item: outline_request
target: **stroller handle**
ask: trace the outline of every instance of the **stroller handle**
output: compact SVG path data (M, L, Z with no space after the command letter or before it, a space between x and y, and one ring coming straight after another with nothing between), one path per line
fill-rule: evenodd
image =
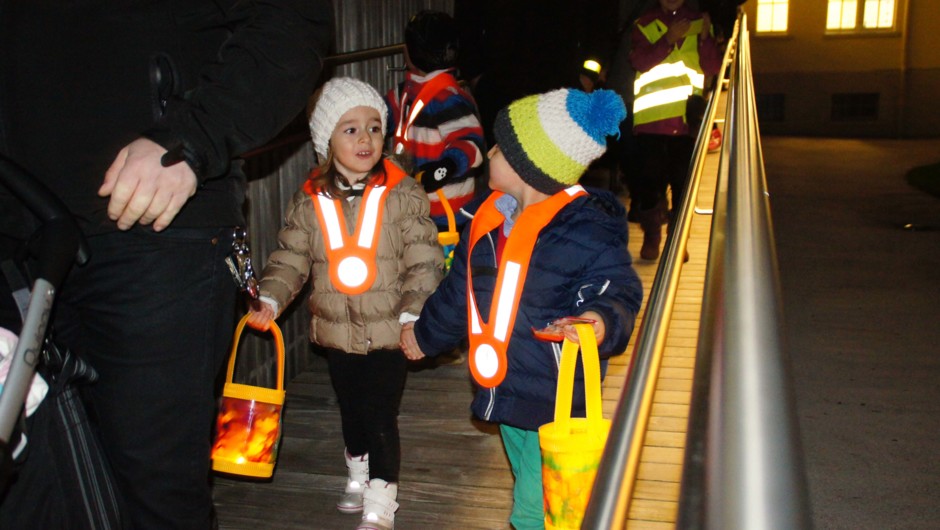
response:
M88 261L89 255L87 244L77 223L62 201L45 186L25 170L7 157L0 155L0 184L6 187L32 211L42 224L40 242L38 253L38 278L43 278L56 287L60 285L73 262L82 265Z

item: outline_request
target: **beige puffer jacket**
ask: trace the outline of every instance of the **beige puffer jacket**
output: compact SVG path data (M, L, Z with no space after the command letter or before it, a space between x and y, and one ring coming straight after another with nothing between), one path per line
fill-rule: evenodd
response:
M311 197L302 189L294 194L286 214L285 225L278 234L279 249L271 254L263 271L260 292L278 303L279 311L283 311L300 291L312 273L312 288L308 302L311 318L309 339L318 345L351 353L366 354L369 350L399 348L401 326L398 319L403 312L418 315L427 297L435 290L443 275L443 255L437 239L437 231L429 216L429 202L426 193L412 177L406 177L388 192L377 251L377 274L373 286L362 295L350 296L337 291L331 283L324 241ZM351 231L356 224L362 197L355 197L341 204L346 225Z

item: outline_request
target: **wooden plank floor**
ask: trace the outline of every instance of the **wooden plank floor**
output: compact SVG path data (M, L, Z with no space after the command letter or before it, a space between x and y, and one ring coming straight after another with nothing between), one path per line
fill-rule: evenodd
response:
M401 506L396 517L396 527L405 529L456 528L465 529L506 529L511 505L512 478L497 430L488 424L471 420L469 409L472 391L465 362L459 365L443 366L413 371L409 374L399 419L402 443L402 464L399 499ZM350 529L355 527L359 516L339 514L333 505L345 483L345 466L338 408L323 359L317 356L312 370L301 374L288 385L284 419L284 435L275 476L268 482L247 482L217 476L214 496L221 529Z
M470 418L469 409L472 391L465 362L459 365L417 368L409 374L399 419L402 441L402 463L397 528L409 530L435 529L506 530L511 506L512 477L495 427ZM322 358L316 357L311 370L301 374L288 384L284 420L284 435L275 476L269 481L245 481L222 476L215 479L214 497L221 530L352 529L359 516L338 513L333 506L346 478L338 408ZM675 527L684 444L711 219L711 215L694 215L689 244L690 261L684 265L661 368L627 527L631 529L671 529ZM603 390L605 417L611 417L621 394L636 336L635 332L626 353L611 360ZM711 209L719 155L710 153L696 203L699 208ZM644 284L644 309L659 261L635 260L635 266ZM637 224L630 223L630 251L638 257L643 234Z
M687 247L691 259L682 266L675 304L671 318L652 408L626 527L632 530L662 530L675 528L693 374L712 216L707 214L694 214ZM612 416L621 395L637 336L635 331L625 355L612 360L604 386L604 417ZM706 157L705 166L695 205L698 209L710 211L713 205L719 160L719 153L708 153ZM634 265L644 284L644 313L658 263L637 259ZM638 257L643 235L638 226L631 223L630 248L633 255ZM642 312L637 324L637 331L642 322Z

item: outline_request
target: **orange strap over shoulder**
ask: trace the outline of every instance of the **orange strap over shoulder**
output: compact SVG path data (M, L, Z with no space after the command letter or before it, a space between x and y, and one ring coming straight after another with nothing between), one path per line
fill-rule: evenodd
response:
M321 227L329 265L329 273L332 284L339 291L348 295L357 295L366 292L373 284L377 275L376 264L376 254L386 199L389 190L401 182L406 175L403 171L392 163L386 160L384 164L386 176L385 184L380 185L368 184L364 191L354 232L350 237L342 211L342 202L337 199L332 199L308 189Z
M558 192L542 202L529 206L519 215L505 243L499 263L497 278L488 322L484 322L474 299L471 266L467 270L467 301L469 340L469 367L476 382L486 388L496 387L504 380L507 368L507 350L532 253L540 231L547 225L562 208L578 197L588 194L581 185L575 185ZM495 207L495 201L505 194L495 191L481 206L472 220L468 253L469 257L477 241L503 223L506 219Z
M431 79L424 84L413 102L406 118L405 114L406 94L401 94L400 109L401 114L394 136L394 148L397 155L410 148L410 140L406 138L407 132L429 99L448 86L459 87L455 77L447 72L442 72Z

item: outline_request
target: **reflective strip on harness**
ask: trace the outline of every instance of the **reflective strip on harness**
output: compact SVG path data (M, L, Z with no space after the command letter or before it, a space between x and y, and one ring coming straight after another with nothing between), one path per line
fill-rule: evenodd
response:
M380 186L367 185L364 192L354 233L350 237L342 213L342 205L340 200L329 198L321 194L314 194L311 198L320 223L328 258L330 279L334 287L344 294L357 295L367 291L373 284L377 275L376 266L376 255L385 201L389 190L399 183L406 175L392 164L386 162L386 183Z
M507 350L532 253L540 231L547 225L562 208L576 198L587 193L579 184L559 192L539 203L529 206L518 217L505 243L499 265L490 316L490 322L484 322L479 312L473 292L472 267L468 267L467 277L468 321L470 343L469 366L475 381L485 388L492 388L500 384L505 377L507 368ZM504 194L495 191L482 205L472 220L468 254L470 256L477 241L504 223L505 218L494 206L495 201Z
M450 86L457 87L457 81L452 75L446 72L442 72L429 80L423 85L416 96L406 120L404 115L407 99L407 93L402 94L399 110L402 114L399 119L394 138L395 148L395 154L400 154L406 150L411 150L412 139L407 139L407 132L427 102L439 92Z

